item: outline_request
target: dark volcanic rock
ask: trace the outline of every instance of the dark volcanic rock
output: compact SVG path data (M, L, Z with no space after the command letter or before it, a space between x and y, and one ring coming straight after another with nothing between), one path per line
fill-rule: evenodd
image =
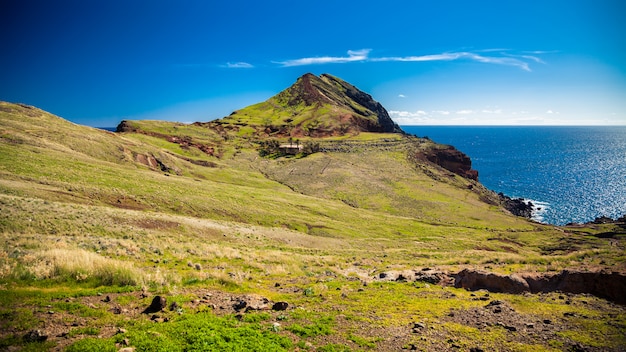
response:
M36 342L41 342L46 341L48 337L45 333L40 330L36 329L37 330L32 330L25 334L23 338L25 342L29 343Z
M166 298L161 296L155 296L152 301L149 307L148 307L142 312L145 314L155 313L160 311L164 309L166 306Z
M277 302L273 304L272 309L272 310L277 311L283 311L287 309L289 305L288 304L287 302Z
M132 126L131 125L127 120L122 120L118 125L116 128L116 132L135 132L136 130L136 128Z
M502 193L497 194L503 207L509 211L514 215L527 218L531 218L533 214L535 207L533 203L519 198L514 199L507 196Z
M611 218L604 216L603 216L595 218L592 222L591 220L590 224L609 224L616 223L621 219L615 220L614 220ZM624 218L623 216L622 219Z
M233 308L235 311L239 311L242 310L247 307L248 304L247 303L245 300L240 300L233 304Z
M447 276L446 274L441 272L428 270L429 271L416 272L415 275L415 281L419 281L428 283L433 284L438 284L444 280Z

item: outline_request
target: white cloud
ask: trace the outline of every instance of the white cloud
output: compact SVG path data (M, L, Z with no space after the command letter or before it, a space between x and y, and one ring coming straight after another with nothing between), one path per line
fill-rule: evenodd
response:
M480 112L487 114L501 114L502 112L502 110L500 109L491 110L489 109L484 109Z
M520 57L534 61L538 63L545 64L545 62L539 58L535 56L525 55L521 55Z
M447 53L417 56L395 57L389 57L373 58L369 61L379 61L414 62L437 61L451 61L463 59L479 62L493 64L513 66L518 67L526 71L530 71L530 68L527 62L521 60L513 57L486 56L471 52L449 52Z
M407 97L403 94L399 94L398 97L401 98L405 98Z
M472 110L459 110L455 113L457 114L461 114L462 115L467 114L471 114L475 112Z
M346 63L363 61L374 62L416 62L445 61L466 60L490 64L510 66L517 67L526 71L531 71L529 61L540 63L545 63L540 58L530 55L519 55L508 53L506 49L489 49L477 51L481 53L465 51L459 52L448 52L437 54L422 55L418 56L368 57L372 49L362 49L360 50L350 50L347 52L348 56L326 56L308 57L290 60L273 62L285 67L300 66L321 64ZM499 54L494 53L501 50Z
M536 62L536 63L545 64L545 63L543 60L536 56L530 55L519 55L511 54L504 52L503 51L502 55L512 58L518 58Z
M426 116L428 114L424 111L422 110L414 111L416 112L403 111L391 110L387 112L391 115L392 115L405 118L420 117Z
M414 111L416 112L406 111L390 110L388 112L391 118L397 123L401 125L431 124L436 124L436 120L431 117L426 111L420 110Z
M232 68L252 68L255 67L251 64L244 62L237 62L233 63L229 62L223 67Z
M433 111L433 113L444 115L449 115L450 113L449 111L443 110L435 110L437 111Z
M371 49L363 49L359 50L347 50L348 57L334 57L330 56L314 57L309 57L279 62L275 62L285 67L302 66L309 65L322 64L341 63L345 63L359 61L364 61L368 59L368 55Z
M556 50L549 51L541 50L537 50L533 51L524 51L521 53L536 54L548 54L557 53L560 51Z

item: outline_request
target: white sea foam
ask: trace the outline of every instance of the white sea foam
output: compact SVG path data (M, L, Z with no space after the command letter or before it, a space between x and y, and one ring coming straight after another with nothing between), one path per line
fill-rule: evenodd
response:
M539 201L528 199L523 199L523 200L527 205L529 201L533 204L533 208L531 216L531 219L538 222L543 223L545 223L544 218L545 215L550 206L550 204L546 202Z

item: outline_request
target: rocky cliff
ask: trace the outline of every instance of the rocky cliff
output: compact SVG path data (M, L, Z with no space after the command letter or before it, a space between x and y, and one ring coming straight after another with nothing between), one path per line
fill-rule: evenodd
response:
M471 159L465 154L461 152L452 146L444 145L440 145L429 149L420 151L414 156L419 159L427 160L440 166L447 170L466 178L474 180L478 180L478 171L471 168L472 164Z

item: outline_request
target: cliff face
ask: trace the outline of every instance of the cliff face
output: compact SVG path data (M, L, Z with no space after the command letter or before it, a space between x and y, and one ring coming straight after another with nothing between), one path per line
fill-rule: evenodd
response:
M478 171L471 168L472 166L471 160L469 157L452 146L443 146L443 148L433 148L422 152L421 157L444 168L445 169L466 178L474 180L478 180Z

